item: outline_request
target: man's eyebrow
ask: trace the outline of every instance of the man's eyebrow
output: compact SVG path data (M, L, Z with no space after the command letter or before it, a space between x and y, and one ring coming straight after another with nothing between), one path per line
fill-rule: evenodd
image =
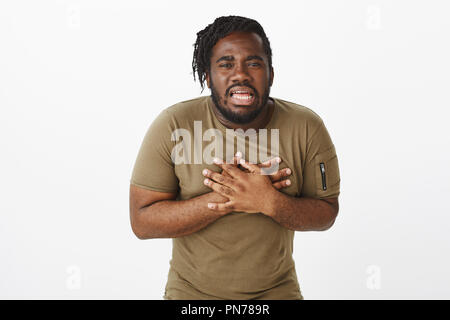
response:
M217 60L216 63L219 63L221 61L232 61L234 60L234 56L223 56ZM246 58L245 61L253 60L257 60L264 61L262 57L257 55L251 55Z
M216 63L217 63L221 61L233 61L234 59L234 57L232 56L223 56L217 60Z
M253 56L248 56L246 59L246 61L253 60L257 60L264 61L262 57L257 55L251 55Z

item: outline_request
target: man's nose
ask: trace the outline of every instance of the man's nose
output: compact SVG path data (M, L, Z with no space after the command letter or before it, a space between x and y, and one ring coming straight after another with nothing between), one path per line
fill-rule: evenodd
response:
M234 72L231 79L233 81L243 82L246 81L250 81L251 79L250 75L249 75L247 66L244 62L244 64L236 64L236 67L234 68Z

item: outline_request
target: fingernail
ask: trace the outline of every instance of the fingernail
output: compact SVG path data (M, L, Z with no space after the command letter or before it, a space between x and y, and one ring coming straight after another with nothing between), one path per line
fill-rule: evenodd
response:
M222 162L217 158L214 158L213 161L214 163L219 164Z
M240 164L245 164L245 160L244 159L240 159Z
M209 179L204 179L204 184L207 185L208 185Z
M208 173L208 170L206 169L205 168L202 172L204 176L205 174L205 177Z
M242 157L242 153L239 151L234 155L237 157Z
M214 206L213 204L209 203L208 204L208 208L212 209Z
M288 178L286 181L286 185L289 185L287 186L291 185L291 182Z
M282 162L281 161L281 160L278 156L276 159L277 164L278 163Z
M289 169L290 168L286 169L286 174L290 175L291 174L291 170Z

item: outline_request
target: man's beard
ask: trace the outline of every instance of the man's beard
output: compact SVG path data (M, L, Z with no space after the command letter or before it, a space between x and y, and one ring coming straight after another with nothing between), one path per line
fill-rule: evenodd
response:
M263 94L262 98L261 100L256 90L251 86L247 84L237 85L232 86L244 86L248 87L252 89L255 95L255 100L256 104L258 104L256 109L248 113L244 114L240 114L228 109L220 103L222 99L216 90L211 79L210 85L211 87L211 97L216 107L225 119L233 123L240 124L245 124L249 123L255 119L259 115L266 105L269 98L270 90L270 86L267 87ZM245 106L241 108L247 108L250 106ZM258 102L262 102L259 105ZM227 91L229 92L230 87Z

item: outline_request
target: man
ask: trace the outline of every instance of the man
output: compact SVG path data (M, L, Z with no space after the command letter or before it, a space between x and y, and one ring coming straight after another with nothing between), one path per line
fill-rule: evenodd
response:
M321 118L310 109L269 95L274 76L270 43L262 27L254 20L237 16L219 17L198 34L194 49L193 69L203 88L205 80L212 95L185 101L165 109L153 122L144 139L133 170L130 189L130 215L132 228L138 239L173 238L173 250L164 299L303 299L298 283L292 254L294 231L323 231L331 227L337 215L340 178L335 148ZM269 148L267 135L270 130L271 136Z

